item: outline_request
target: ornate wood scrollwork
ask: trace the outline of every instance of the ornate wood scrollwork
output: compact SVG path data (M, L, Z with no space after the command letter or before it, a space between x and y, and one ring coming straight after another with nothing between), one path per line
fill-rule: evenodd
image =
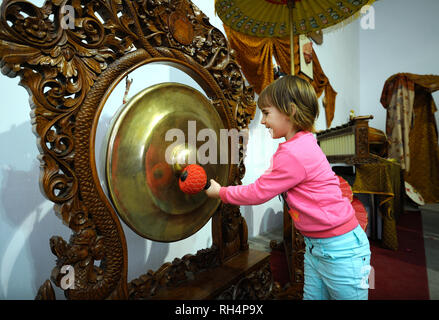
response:
M218 300L259 300L272 299L276 297L280 291L280 288L278 283L272 281L270 266L269 264L265 264L261 269L257 270L242 278L237 284L232 286L217 297Z
M155 272L151 270L146 274L141 276L138 278L133 280L128 284L129 296L130 299L147 299L153 297L161 288L175 286L194 277L194 275L202 271L218 266L220 262L219 260L218 249L213 247L208 249L199 250L196 255L186 255L180 259L176 258L172 263L167 263L163 265Z
M294 229L295 236L294 237L294 252L293 256L294 262L293 260L294 268L294 282L299 283L304 283L304 264L305 244L304 239L301 233L296 229Z
M41 9L26 1L4 0L1 5L0 30L0 65L3 75L22 78L20 84L28 90L31 102L33 130L38 139L41 166L40 183L44 195L55 204L54 210L59 217L73 232L69 242L57 236L51 238L50 247L57 260L51 279L60 287L60 269L67 264L73 266L75 271L75 289L65 290L66 298L74 299L134 298L138 293L132 288L142 286L136 280L127 285L127 245L120 221L101 188L94 161L94 136L103 104L111 91L124 76L136 68L147 63L159 62L179 67L197 80L212 100L227 128L246 129L255 112L254 93L245 84L239 68L223 34L209 24L208 19L202 12L188 1L140 0L95 0L87 1L47 0ZM247 247L247 234L245 222L239 213L239 208L221 206L213 223L214 249L201 255L209 255L213 252L220 252L222 260ZM151 283L160 282L170 276L171 269L176 278L192 265L193 257L187 257L172 267L165 265L142 281L150 292L156 288ZM242 160L238 165L231 168L229 182L240 184L246 170ZM54 295L50 282L46 281L36 297L40 299L53 299ZM67 4L70 9L71 17L65 15ZM240 155L242 159L244 147L241 143ZM65 23L66 18L71 18L71 25Z
M290 281L281 288L279 283L276 292L275 299L302 300L303 296L304 276L304 256L306 248L303 236L296 228L292 228L292 240L291 247L288 243L282 242L278 242L275 240L270 241L270 249L278 251L285 252L287 259L287 254L291 254L291 266L288 267L291 269Z
M363 157L367 157L369 155L368 132L368 127L360 127L356 130L358 131L357 138L359 140L357 143L357 145L361 146L359 148L359 155Z

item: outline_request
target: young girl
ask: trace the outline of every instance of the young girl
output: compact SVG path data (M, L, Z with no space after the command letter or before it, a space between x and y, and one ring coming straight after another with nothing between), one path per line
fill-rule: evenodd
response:
M370 251L368 238L357 221L354 210L349 200L343 197L339 185L339 181L313 135L315 119L318 115L318 102L314 89L307 81L295 76L288 75L278 79L264 89L259 96L258 105L263 114L261 123L270 130L273 139L285 138L285 142L280 143L272 159L271 167L252 184L235 186L221 187L215 180L211 179L211 187L205 191L209 197L221 198L222 202L237 205L256 205L261 204L281 194L284 196L296 229L304 236L306 251L304 258L304 300L314 299L321 300L331 299L368 300L368 279L370 268Z

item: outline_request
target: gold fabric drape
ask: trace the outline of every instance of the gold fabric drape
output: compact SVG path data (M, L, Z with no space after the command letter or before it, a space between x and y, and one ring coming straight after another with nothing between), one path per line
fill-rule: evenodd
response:
M230 46L235 52L237 61L240 65L242 71L248 81L253 87L257 95L269 84L274 80L274 67L272 58L273 56L284 72L290 69L290 44L289 37L283 38L263 38L250 36L235 31L223 24ZM335 102L337 93L332 87L328 79L322 69L316 54L313 49L313 80L300 71L299 41L299 37L294 36L294 62L295 74L310 82L314 88L318 97L325 93L323 101L325 112L327 129L329 128L334 117L335 107Z
M432 95L421 87L415 86L415 100L413 108L414 118L413 126L410 131L409 140L409 145L411 152L410 158L412 164L410 170L404 174L405 180L413 186L422 196L427 203L439 202L439 156L438 135L437 126L434 115L436 108Z
M412 107L412 115L407 122L410 126L405 130L409 131L408 138L408 142L410 167L404 171L404 180L411 184L422 196L427 203L439 202L439 157L438 134L437 126L434 114L437 110L431 93L439 89L439 76L431 75L421 75L406 73L400 73L389 78L384 85L381 101L382 105L387 109L392 105L392 98L397 90L398 83L402 81L406 83L410 83L414 90L414 99ZM387 114L386 126L394 126L394 120Z
M375 194L378 198L378 206L383 218L382 239L382 245L393 250L398 250L398 241L396 227L396 222L403 208L401 206L401 178L401 167L397 162L374 156L378 161L375 163L356 165L356 175L353 187L353 193Z
M388 157L395 159L401 164L401 169L410 170L410 159L409 136L413 111L413 105L415 94L414 87L414 83L405 77L397 77L385 88L386 94L387 115L386 122L386 132L390 144L388 150Z

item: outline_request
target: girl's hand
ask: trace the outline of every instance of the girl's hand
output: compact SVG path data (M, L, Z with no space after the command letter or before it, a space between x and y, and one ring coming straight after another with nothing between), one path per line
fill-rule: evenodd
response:
M210 187L206 190L205 191L208 197L216 198L220 198L219 193L221 187L222 186L213 179L210 179Z

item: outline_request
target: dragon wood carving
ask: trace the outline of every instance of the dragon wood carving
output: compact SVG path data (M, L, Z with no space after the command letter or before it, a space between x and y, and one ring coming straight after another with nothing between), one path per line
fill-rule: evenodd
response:
M20 84L28 90L32 109L31 118L40 154L39 159L41 163L40 184L44 195L55 204L54 211L73 232L68 242L56 235L50 239L50 248L58 260L50 278L60 287L60 270L65 264L73 265L75 272L74 289L64 290L67 299L127 299L134 296L127 283L127 245L119 219L101 189L90 150L94 148L94 135L103 101L111 87L116 85L127 73L144 64L151 62L164 62L177 64L194 77L203 80L205 90L228 128L246 129L255 112L254 94L252 88L246 87L239 68L223 34L212 26L205 15L189 1L139 0L47 0L41 8L26 1L6 0L1 3L0 32L0 66L2 73L10 77L20 77ZM246 247L247 236L245 222L236 208L221 206L216 214L221 234L213 236L215 246L231 243L232 248L220 258L227 257ZM240 165L232 167L229 182L240 184L246 170L241 160ZM36 299L54 299L53 287L48 279L40 288ZM240 156L242 160L245 145L241 145ZM231 222L231 228L220 226Z

